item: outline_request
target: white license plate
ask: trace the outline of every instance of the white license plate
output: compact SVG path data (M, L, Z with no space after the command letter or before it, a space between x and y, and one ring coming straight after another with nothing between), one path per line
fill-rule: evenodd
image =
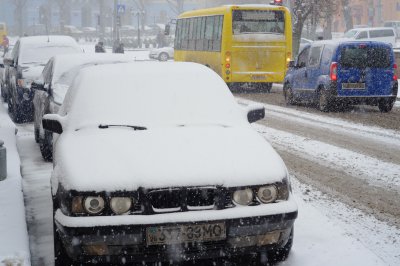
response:
M252 75L251 78L253 80L266 80L266 75Z
M349 89L364 90L365 88L365 83L342 83L342 89Z
M226 232L225 223L208 223L206 224L183 225L181 226L164 226L150 227L146 228L146 241L147 245L154 245L175 244L193 242L217 241L226 239Z

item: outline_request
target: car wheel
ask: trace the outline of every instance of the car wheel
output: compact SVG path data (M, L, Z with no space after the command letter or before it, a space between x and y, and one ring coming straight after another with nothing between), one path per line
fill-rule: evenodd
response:
M330 108L330 101L326 91L322 88L319 92L319 100L318 102L319 110L323 112L328 112Z
M169 58L168 54L164 52L162 52L159 56L159 61L167 61Z
M294 231L294 227L293 226L288 240L286 244L281 248L279 248L268 251L268 262L270 263L272 262L273 264L278 262L286 260L289 255L290 252L293 244Z
M293 91L289 83L285 83L283 90L285 101L286 105L291 105L295 104L294 95L293 96Z
M8 103L9 109L9 110L12 120L16 123L22 123L23 121L23 112L21 107L18 103L17 104L11 96Z
M39 128L38 130L36 126L34 126L34 134L35 142L38 143L39 143Z
M52 161L52 157L53 153L52 150L53 146L52 141L53 137L52 136L52 132L50 132L45 130L44 137L43 139L39 139L39 145L41 153L42 156L45 161Z
M394 105L394 100L390 99L381 99L380 101L379 99L378 106L379 110L384 113L389 112L391 111Z

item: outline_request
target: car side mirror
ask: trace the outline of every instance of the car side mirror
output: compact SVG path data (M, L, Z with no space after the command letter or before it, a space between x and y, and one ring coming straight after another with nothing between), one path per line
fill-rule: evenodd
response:
M4 65L11 66L15 65L14 64L14 60L11 58L4 58Z
M61 121L60 122L61 118L62 117L57 114L47 114L43 116L42 123L44 129L54 133L61 134L63 131L63 129Z
M259 104L255 104L250 106L247 108L247 118L249 123L252 123L262 119L265 117L265 109L263 105Z
M164 35L170 35L170 25L168 24L165 25Z
M37 81L32 82L31 87L32 90L47 91L47 90L44 85L42 81L35 80Z
M298 63L296 67L298 68L302 68L306 66L305 62L300 62L299 65Z

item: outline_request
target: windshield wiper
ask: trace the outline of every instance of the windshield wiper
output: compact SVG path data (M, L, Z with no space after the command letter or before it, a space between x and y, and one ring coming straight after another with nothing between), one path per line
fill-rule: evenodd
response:
M108 125L100 124L99 127L101 129L106 129L110 127L127 127L131 128L135 130L147 130L147 128L145 127L140 126L128 125Z

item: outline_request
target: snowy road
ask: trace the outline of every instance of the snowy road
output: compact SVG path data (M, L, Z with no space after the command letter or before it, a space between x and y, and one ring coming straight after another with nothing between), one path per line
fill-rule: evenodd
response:
M398 205L400 181L400 129L391 123L390 119L398 119L399 110L381 119L380 114L375 114L377 126L373 127L368 121L370 113L365 114L349 112L349 116L357 116L357 123L339 119L336 114L328 115L317 112L305 112L296 108L288 108L275 105L266 105L266 119L254 126L278 151L285 161L291 173L292 185L299 207L299 215L295 225L295 239L291 255L286 262L279 264L287 266L352 265L374 266L379 265L400 265L400 210ZM38 146L34 140L32 123L19 126L17 142L21 160L21 167L32 258L32 266L53 265L53 246L50 187L50 177L52 165L42 160ZM252 101L265 102L262 98L270 96L255 97L247 96L245 100L242 96L237 101L247 104ZM138 59L147 59L148 51L129 52ZM89 44L84 50L89 51L94 47Z

